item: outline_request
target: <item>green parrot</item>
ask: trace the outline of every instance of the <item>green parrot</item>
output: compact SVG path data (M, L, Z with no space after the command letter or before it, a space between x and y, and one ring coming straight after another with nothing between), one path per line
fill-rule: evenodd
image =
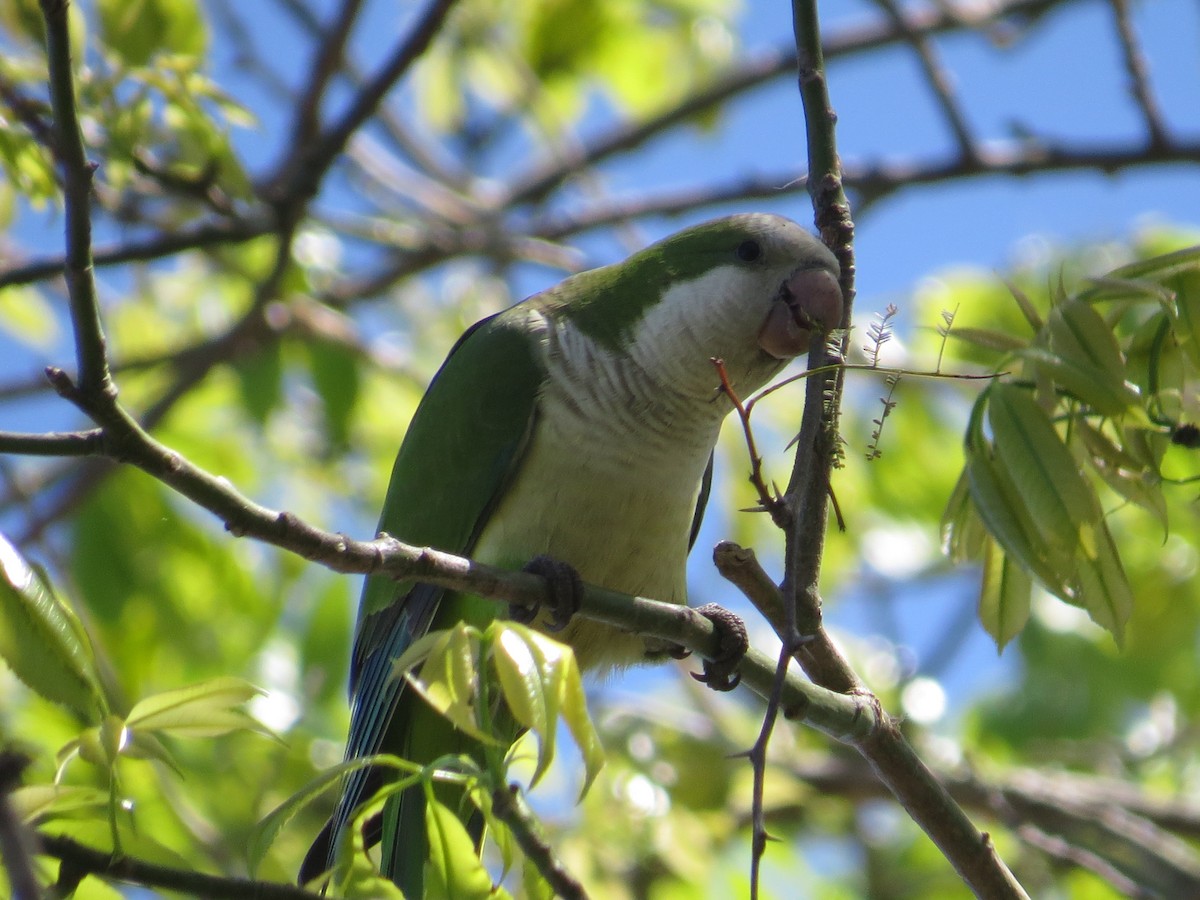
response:
M614 265L586 271L474 325L458 340L421 401L397 455L378 529L408 544L428 546L515 570L540 557L568 565L587 583L676 604L686 604L685 563L707 499L713 449L732 402L721 392L714 357L722 360L733 389L743 398L764 385L794 357L808 350L812 332L837 327L843 310L836 257L819 241L791 220L772 215L743 213L682 230ZM448 753L470 752L472 742L393 675L392 664L420 635L465 621L483 628L503 611L492 601L431 586L370 575L362 594L351 673L352 712L346 759L389 752L422 764ZM390 799L368 842L381 838L381 869L410 899L423 896L424 863L428 856L423 795L415 788ZM555 636L572 647L582 669L603 672L661 656L669 649L629 632L575 617ZM367 769L349 777L336 813L307 856L300 878L305 882L332 864L332 844L357 806L382 783L383 772ZM477 821L467 825L478 842L483 830Z

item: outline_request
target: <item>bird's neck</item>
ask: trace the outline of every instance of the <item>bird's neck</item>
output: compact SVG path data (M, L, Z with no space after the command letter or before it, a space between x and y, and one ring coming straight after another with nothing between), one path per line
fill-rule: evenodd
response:
M702 471L722 423L732 406L718 390L719 380L714 367L710 382L701 389L695 384L664 383L630 355L617 353L593 341L568 323L552 323L547 330L546 361L550 394L545 398L556 407L561 426L577 429L580 439L603 443L611 440L640 454L643 462L649 457L659 457L675 466L689 463Z

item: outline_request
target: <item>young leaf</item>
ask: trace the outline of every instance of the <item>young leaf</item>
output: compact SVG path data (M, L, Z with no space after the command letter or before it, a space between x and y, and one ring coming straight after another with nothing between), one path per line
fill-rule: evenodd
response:
M238 730L264 730L244 710L236 708L264 691L242 680L226 675L195 685L150 696L137 703L126 718L125 725L131 729L169 732L178 736L197 737L216 736Z
M994 540L988 540L985 546L979 608L980 622L996 642L998 651L1022 631L1029 617L1032 581L1028 572L1024 567L1014 563Z
M1095 555L1081 559L1078 567L1079 597L1084 607L1095 622L1112 633L1118 645L1122 645L1125 625L1133 609L1133 596L1116 547L1105 523L1101 522L1097 534L1097 551Z
M1167 502L1161 487L1161 480L1156 471L1146 468L1123 448L1118 446L1104 433L1083 419L1078 419L1073 424L1073 431L1080 439L1093 469L1112 490L1125 499L1150 513L1160 524L1165 539L1169 530Z
M466 829L455 814L432 796L432 791L426 801L426 824L429 842L430 855L425 871L426 897L435 900L485 900L510 896L505 892L493 886L490 876L476 853L474 843Z
M19 819L32 825L40 825L47 821L60 818L95 818L102 814L109 802L109 792L94 788L56 784L39 784L20 787L10 794L10 800Z
M981 558L989 536L971 500L970 485L967 471L963 469L944 510L940 526L942 552L952 561L959 563Z
M0 535L0 654L18 678L47 700L69 707L89 721L96 722L102 718L106 706L96 669L92 645L81 623L71 610L57 598L48 584L8 541Z
M1175 316L1174 331L1179 345L1189 358L1193 366L1200 366L1200 268L1177 273L1166 283L1175 293Z
M1063 572L1070 562L1070 554L1043 541L1022 496L1001 464L995 459L993 450L983 435L982 420L991 390L980 396L972 413L965 448L965 470L971 501L988 531L1010 555L1041 580L1052 592L1066 594Z
M355 771L372 766L382 766L393 767L402 773L414 775L420 771L420 766L394 756L380 754L374 756L344 761L321 772L260 821L252 831L247 852L250 871L252 875L280 833L300 810L329 790L341 786L344 777ZM402 788L407 786L415 779L409 778L403 781Z
M1009 384L997 384L989 391L988 417L992 430L997 460L1016 486L1021 500L1027 505L1040 534L1055 555L1073 556L1080 545L1089 543L1090 528L1100 521L1101 511L1092 486L1080 475L1073 458L1044 411L1025 390Z
M409 684L436 710L451 721L456 727L478 740L492 744L498 744L496 737L485 732L480 726L477 710L478 698L476 688L481 669L481 642L479 630L460 622L453 628L437 633L428 649L419 674L407 673ZM397 669L409 657L407 652L397 664Z
M528 630L514 624L497 622L493 627L493 661L506 702L517 722L535 732L538 739L538 761L530 784L537 784L553 757L556 720L553 700L557 689L552 672L541 666L533 651Z

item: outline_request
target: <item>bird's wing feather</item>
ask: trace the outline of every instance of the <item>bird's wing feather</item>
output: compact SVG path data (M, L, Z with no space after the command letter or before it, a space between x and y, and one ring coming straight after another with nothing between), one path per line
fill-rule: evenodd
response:
M534 423L544 370L535 329L524 304L477 323L456 343L416 411L395 463L378 530L405 542L469 556L486 521L518 467ZM392 664L412 642L430 629L448 591L427 585L393 581L382 576L369 576L364 584L351 673L353 704L346 758L356 758L386 751L403 753L405 749L387 738L405 731L396 718L408 718L400 708L405 682L393 676ZM349 778L334 820L334 833L340 831L364 796L371 778L368 770L360 770Z

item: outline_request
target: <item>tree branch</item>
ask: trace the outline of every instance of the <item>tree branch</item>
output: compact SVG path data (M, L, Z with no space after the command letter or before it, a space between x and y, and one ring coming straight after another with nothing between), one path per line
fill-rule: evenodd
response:
M144 886L184 892L189 896L211 898L215 900L321 900L319 895L293 885L210 875L190 870L175 868L91 848L68 837L43 833L38 835L41 852L59 859L82 875L93 874L115 880Z
M91 429L86 431L68 432L55 432L32 434L0 431L0 453L45 456L87 456L103 452L104 434L101 429Z
M142 240L110 245L95 250L92 262L95 267L104 267L133 262L147 262L175 255L184 251L244 242L271 232L276 225L260 215L246 219L222 219L175 231L158 234ZM29 261L0 271L0 288L43 280L63 274L68 260L59 256Z
M68 3L64 0L40 0L46 28L47 50L57 158L61 173L66 214L66 252L64 272L68 283L71 315L76 337L78 380L83 390L106 394L115 392L107 366L104 333L101 325L92 272L90 199L94 166L87 160L78 118L68 23Z
M344 114L312 144L296 147L281 169L275 192L285 203L305 201L316 194L321 179L337 157L345 148L352 135L370 118L385 95L423 52L441 27L455 0L431 0L430 5L420 17L412 31L399 43L382 67L355 96Z
M583 887L555 855L553 848L545 838L533 813L529 808L518 786L514 785L508 788L498 787L492 794L492 810L509 828L521 849L554 891L554 896L570 900L586 900L587 894Z

